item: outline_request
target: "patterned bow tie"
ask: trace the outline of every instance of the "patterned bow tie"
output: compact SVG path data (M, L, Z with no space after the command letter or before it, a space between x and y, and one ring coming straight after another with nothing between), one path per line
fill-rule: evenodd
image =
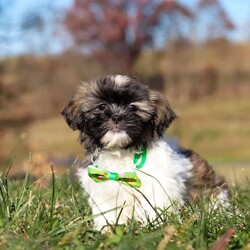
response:
M111 172L104 170L99 169L95 167L89 166L88 167L88 175L96 182L102 182L110 180L118 181L125 185L127 185L139 188L141 185L141 181L135 172L131 172L119 173Z
M106 170L103 170L99 169L97 165L92 166L91 164L89 167L88 165L88 173L89 177L93 179L96 182L101 182L111 180L118 181L125 185L129 185L130 186L139 188L141 185L141 181L135 172L130 172L120 173L110 172ZM134 161L133 161L135 169L139 169L143 167L146 161L146 157L147 153L146 147L143 147L141 152L134 155ZM93 165L95 161L93 159Z

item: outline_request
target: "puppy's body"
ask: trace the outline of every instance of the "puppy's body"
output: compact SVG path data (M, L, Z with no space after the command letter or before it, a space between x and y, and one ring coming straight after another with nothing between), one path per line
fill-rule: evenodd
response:
M164 97L160 93L150 90L133 78L118 75L99 78L90 84L84 84L74 98L65 108L63 112L67 122L71 128L80 130L80 141L85 147L89 155L95 158L92 167L98 166L99 169L120 174L127 172L133 172L138 176L141 182L141 186L137 188L123 184L119 181L110 180L103 182L96 182L88 176L88 168L79 169L79 175L82 185L89 196L89 201L94 215L101 214L95 218L95 226L99 229L109 223L116 223L119 217L118 223L126 223L133 217L144 225L148 219L155 219L159 214L156 208L167 208L171 211L175 210L182 205L193 201L198 202L202 195L213 195L215 204L226 204L228 197L228 190L223 177L216 176L211 166L196 153L179 147L176 143L167 141L164 134L165 130L175 118L175 114ZM135 168L134 155L140 151L144 146L147 150L145 164L139 169Z
M141 182L140 193L134 188L127 186L115 181L97 183L88 177L86 168L81 170L79 174L81 182L86 191L91 197L90 202L94 214L107 211L112 211L105 215L106 219L111 223L115 223L122 206L123 210L118 223L126 223L133 215L133 207L135 219L145 224L147 218L155 219L155 208L165 208L170 207L175 200L180 205L184 204L186 189L185 183L191 176L192 165L190 161L182 155L178 153L164 140L157 140L147 151L147 159L145 165L138 171L133 164L133 153L128 151L107 151L101 154L99 160L95 163L103 169L108 171L121 173L135 171ZM97 218L97 227L102 226L106 224L105 217ZM143 197L144 194L148 200Z

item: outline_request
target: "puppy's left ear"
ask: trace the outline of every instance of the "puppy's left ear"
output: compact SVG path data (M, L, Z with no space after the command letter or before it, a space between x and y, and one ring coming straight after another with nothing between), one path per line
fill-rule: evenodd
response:
M155 111L155 114L154 125L156 128L157 133L160 134L164 133L165 129L167 129L171 124L173 120L177 117L175 113L170 106L166 98L160 93L156 91L151 90L149 94L149 97L151 104L153 107Z

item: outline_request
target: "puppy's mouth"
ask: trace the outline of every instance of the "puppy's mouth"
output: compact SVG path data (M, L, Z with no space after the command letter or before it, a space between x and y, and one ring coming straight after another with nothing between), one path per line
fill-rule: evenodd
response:
M122 149L123 148L124 148L130 144L132 140L131 139L128 134L124 131L116 131L118 132L113 131L109 131L101 138L101 142L104 146L104 147L108 149L117 148L117 147Z
M128 134L127 134L123 128L124 127L120 124L118 124L112 123L108 125L108 130L101 139L101 142L106 149L119 148L123 149L124 148L128 146L132 141L132 140Z

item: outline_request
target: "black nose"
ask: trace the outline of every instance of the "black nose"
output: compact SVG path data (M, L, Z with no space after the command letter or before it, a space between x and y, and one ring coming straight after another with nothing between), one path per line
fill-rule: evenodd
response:
M122 116L120 115L116 115L118 114L114 115L111 117L112 120L117 123L122 120Z

